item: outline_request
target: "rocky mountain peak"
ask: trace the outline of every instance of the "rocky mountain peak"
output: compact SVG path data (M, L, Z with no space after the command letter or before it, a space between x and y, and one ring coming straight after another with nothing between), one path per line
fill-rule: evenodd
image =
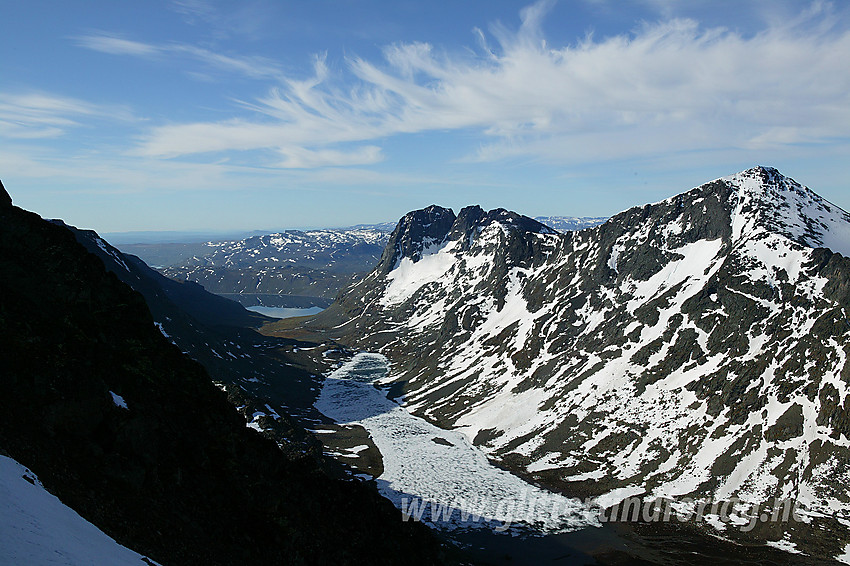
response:
M757 200L769 203L777 199L781 200L791 195L785 193L793 193L797 192L801 194L809 191L781 173L776 168L761 166L757 166L718 180L730 187L734 202L742 200Z
M481 226L482 220L487 213L478 205L472 205L463 208L458 215L449 234L449 238L454 240L463 238L476 228Z
M432 246L443 243L457 218L451 209L433 205L422 209L410 212L401 219L393 232L381 258L377 270L382 273L387 273L395 268L398 262L404 257L409 257L415 262L421 258L424 250Z
M508 230L512 230L522 233L528 232L550 234L556 231L533 219L502 208L486 211L477 205L462 208L448 236L449 240L461 241L461 247L465 250L469 248L477 235L492 223L497 222Z
M12 206L12 201L11 197L3 185L1 180L0 182L0 208L7 208Z
M763 505L794 494L803 509L824 518L850 510L844 462L850 458L850 423L846 401L850 327L845 319L850 300L850 254L850 215L773 168L756 167L697 187L657 203L631 208L588 230L557 235L528 233L528 220L508 212L469 207L461 211L438 252L399 262L396 270L374 275L344 294L339 309L330 309L315 319L350 344L391 358L409 410L464 433L490 457L551 487L618 501L624 492ZM805 521L742 535L752 540L790 540L804 552L835 557L850 543L850 528L829 518L830 549L813 546L821 527Z
M460 249L465 250L469 249L478 234L493 223L498 223L508 231L520 234L529 232L545 234L556 234L555 230L531 218L502 208L486 211L478 205L465 206L457 216L449 209L433 205L424 209L413 211L405 215L399 222L391 236L378 267L380 273L388 273L397 267L402 258L409 257L414 263L420 260L427 249L451 241L460 242Z
M761 238L766 233L780 234L801 245L813 248L824 247L850 258L850 214L774 168L759 166L718 180L731 189L733 194L732 229L734 239Z
M525 232L529 232L547 234L552 234L557 233L553 229L529 217L502 208L498 208L488 212L484 219L487 223L494 222L498 222L507 227L516 229Z

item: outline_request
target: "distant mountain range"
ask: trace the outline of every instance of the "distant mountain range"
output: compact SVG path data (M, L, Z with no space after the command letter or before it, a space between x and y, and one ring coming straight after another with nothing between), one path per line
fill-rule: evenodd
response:
M172 279L195 281L209 291L227 296L248 306L257 305L294 307L327 306L332 302L339 290L374 268L396 223L361 224L344 229L310 230L306 231L290 230L272 234L258 234L242 239L191 243L128 243L120 246L123 251L137 255ZM577 230L599 225L605 218L581 218L552 216L540 217L539 221L559 231Z
M113 244L119 246L139 244L178 244L235 241L257 236L261 236L290 231L302 232L323 231L343 231L374 230L390 233L396 226L396 222L383 222L375 224L359 224L343 228L320 228L272 231L268 230L235 231L229 232L191 231L142 231L106 232L101 235ZM544 223L551 222L550 226L559 230L570 230L581 229L595 225L606 219L602 217L583 217L549 216L534 218Z
M162 273L173 279L196 281L212 292L226 295L247 305L259 304L291 307L328 306L342 287L352 282L358 274L368 271L377 262L389 236L387 232L372 228L344 230L289 231L233 241L207 243L204 251L182 261L176 266L160 268Z
M564 232L582 230L600 225L607 221L608 217L579 217L557 216L538 216L533 219L560 232Z
M714 520L719 535L744 542L760 541L826 558L843 555L850 542L850 470L850 402L847 398L850 351L850 215L773 168L757 167L701 186L658 203L626 210L598 226L576 232L556 233L545 224L501 209L487 212L473 205L458 212L434 206L405 215L395 228L375 270L340 293L335 304L304 325L353 346L387 355L393 361L394 391L403 392L405 407L443 427L460 430L502 465L566 493L594 497L612 504L629 496L744 502L773 513L787 497L799 503L804 522L760 522L746 533Z

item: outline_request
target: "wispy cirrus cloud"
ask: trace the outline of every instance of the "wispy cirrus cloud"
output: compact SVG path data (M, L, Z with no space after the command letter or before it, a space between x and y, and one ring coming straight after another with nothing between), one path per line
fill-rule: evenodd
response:
M234 3L216 4L207 0L173 0L170 4L171 10L182 15L185 21L191 25L203 26L209 30L212 36L219 38L225 38L237 35L254 37L261 35L269 20L268 12L273 10L275 4L261 1Z
M336 167L374 164L383 161L384 157L380 147L369 145L346 151L331 149L311 150L300 147L285 148L280 151L285 156L279 166L283 168L294 168L309 169L328 166L336 166Z
M154 59L159 58L165 60L176 57L192 60L220 71L235 73L254 79L276 79L283 76L278 64L268 58L259 56L237 56L220 53L190 44L173 42L158 44L148 43L132 40L113 34L100 32L72 38L81 47L112 55L123 55Z
M68 129L84 125L87 121L108 119L112 120L129 121L134 119L130 110L124 107L99 105L77 99L39 92L21 93L10 93L0 92L0 137L23 139L53 138L63 135Z
M588 36L571 45L555 47L547 43L540 26L551 3L541 2L523 9L520 29L491 28L496 44L489 46L485 34L474 56L445 54L426 43L404 43L387 46L379 62L351 56L343 76L331 75L321 56L316 58L313 76L300 80L287 79L247 107L254 117L153 127L136 151L142 155L168 157L211 152L266 149L294 156L292 148L301 148L305 155L323 155L317 164L348 156L325 149L340 144L360 144L412 132L471 130L481 134L480 146L466 159L483 161L523 156L564 162L613 159L660 152L709 151L720 147L748 149L821 142L850 135L850 30L836 29L828 5L817 3L794 20L745 36L725 28L704 28L691 19L674 19L644 24L630 34L597 39ZM355 148L352 155L370 155L375 149Z
M115 55L126 55L146 57L161 55L163 50L153 45L127 39L118 36L107 34L90 34L73 38L78 45L99 52Z

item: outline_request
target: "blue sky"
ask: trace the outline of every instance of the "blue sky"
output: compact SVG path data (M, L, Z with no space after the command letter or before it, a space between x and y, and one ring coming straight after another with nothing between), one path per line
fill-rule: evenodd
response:
M96 231L183 230L221 231L333 226L390 220L432 203L459 208L468 204L509 208L528 215L602 216L678 193L703 182L759 164L772 165L846 209L850 209L850 2L655 0L566 0L525 4L500 0L428 1L270 1L154 0L143 2L30 0L5 4L0 25L0 177L18 205Z

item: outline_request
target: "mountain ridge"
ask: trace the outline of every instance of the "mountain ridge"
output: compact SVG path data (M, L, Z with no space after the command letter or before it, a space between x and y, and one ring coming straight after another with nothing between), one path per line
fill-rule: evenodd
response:
M88 252L71 230L15 207L4 188L0 196L0 379L0 449L36 473L48 490L120 543L165 563L197 564L272 563L358 563L390 560L431 562L440 560L440 551L426 531L402 521L399 512L366 485L332 479L308 459L290 460L271 440L251 431L202 366L181 352L157 326L143 296L119 280L100 258ZM105 244L102 252L112 258Z
M657 203L628 209L595 228L563 234L523 232L518 238L496 221L480 232L468 247L454 240L415 261L402 258L389 273L376 270L341 294L336 304L303 326L318 328L347 344L387 354L408 409L443 427L459 429L497 461L551 487L613 501L630 495L727 499L732 496L756 505L792 496L807 509L809 524L761 524L747 534L721 531L736 540L782 540L816 556L839 556L850 533L829 509L850 510L846 475L837 463L850 456L850 439L847 435L847 316L850 260L820 245L845 242L848 214L772 168L758 167L705 184ZM820 526L830 532L830 541L819 534Z

